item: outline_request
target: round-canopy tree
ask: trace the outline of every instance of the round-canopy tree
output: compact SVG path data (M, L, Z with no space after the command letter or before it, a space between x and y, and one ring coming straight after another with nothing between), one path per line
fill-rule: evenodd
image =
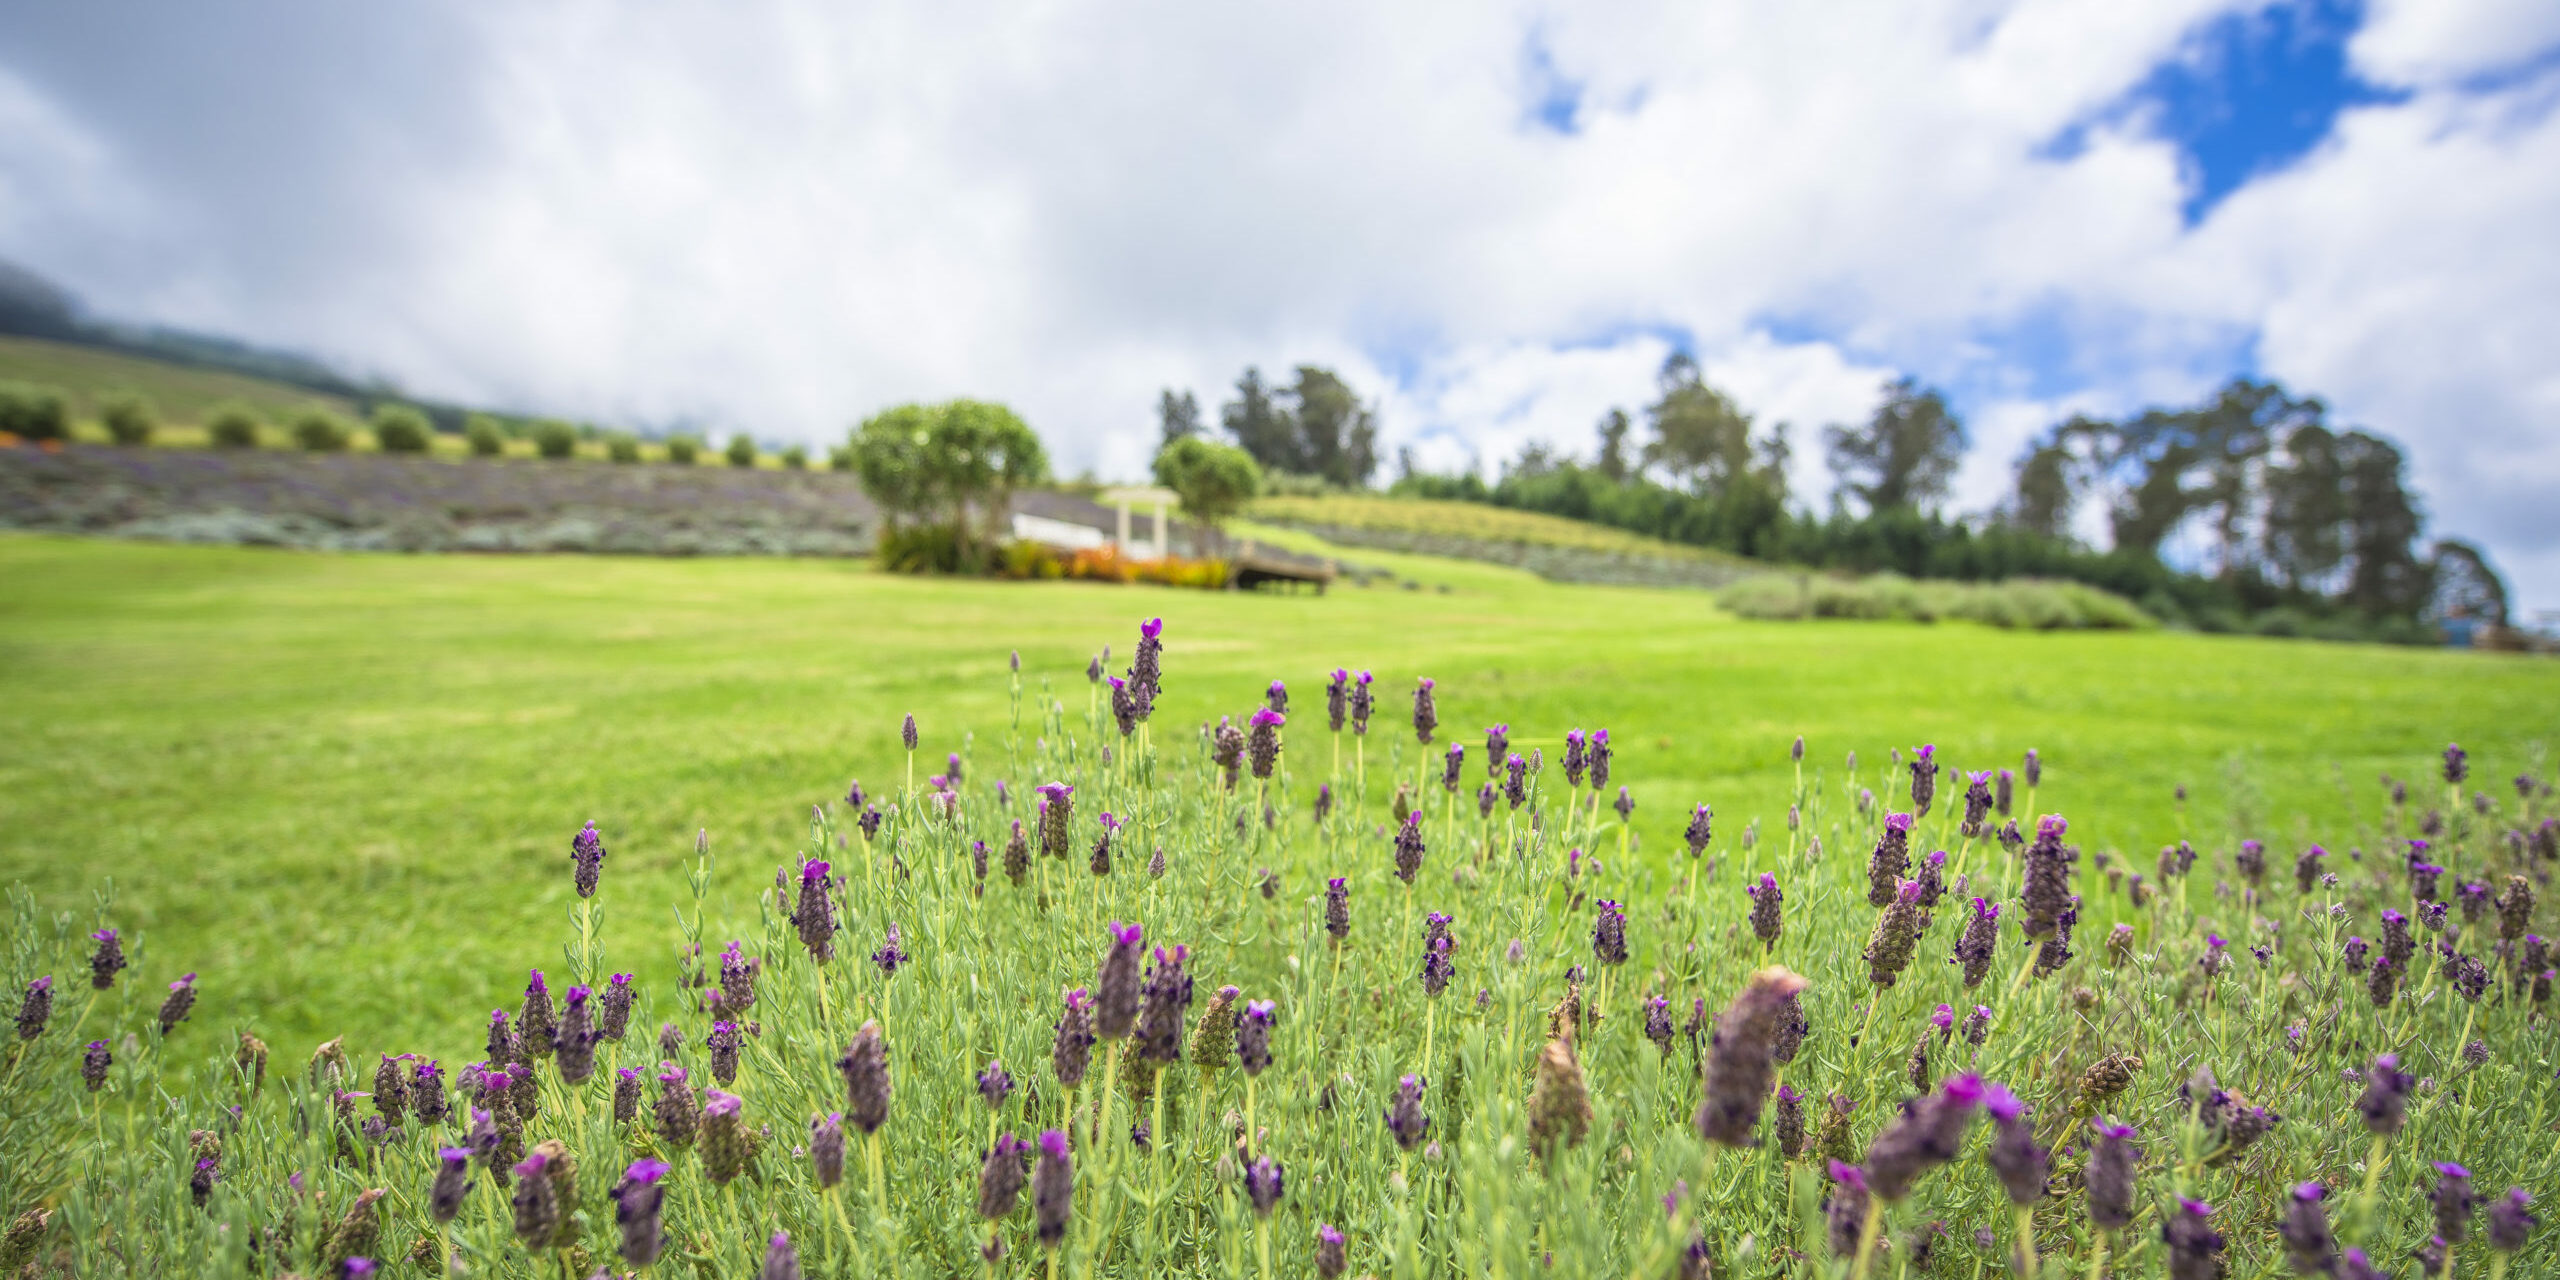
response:
M1011 496L1016 489L1048 479L1048 461L1038 437L1011 409L996 403L962 399L934 405L908 404L889 408L864 421L850 436L850 455L862 487L884 514L892 531L914 525L935 531L948 538L950 569L977 562L984 547L1003 539L1009 530Z
M1242 449L1187 435L1165 446L1152 462L1155 480L1178 495L1182 511L1203 526L1218 530L1260 491L1262 477L1257 463Z

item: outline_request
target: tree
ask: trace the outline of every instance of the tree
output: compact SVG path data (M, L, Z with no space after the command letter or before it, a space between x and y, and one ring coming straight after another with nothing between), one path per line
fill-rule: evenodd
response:
M505 431L496 418L486 413L473 413L465 418L464 432L471 454L482 457L497 457L505 451Z
M2323 425L2314 423L2293 428L2264 470L2263 556L2274 575L2294 590L2319 590L2344 560L2345 497L2337 437Z
M1677 351L1667 359L1659 375L1660 398L1646 410L1656 436L1644 448L1644 464L1660 468L1675 481L1684 482L1691 491L1708 497L1720 497L1753 466L1752 421L1725 393L1704 383L1693 358Z
M754 468L759 456L758 446L750 435L740 432L732 435L724 451L725 458L733 468Z
M67 439L71 431L67 395L58 387L15 382L0 382L0 429L28 440L42 441Z
M344 422L334 413L324 408L312 407L300 411L292 421L290 431L298 447L309 452L338 452L347 448L350 434Z
M1193 435L1170 441L1155 457L1152 468L1156 481L1179 495L1181 510L1196 522L1212 529L1222 529L1224 523L1260 491L1261 473L1253 458L1243 450Z
M2426 602L2430 586L2425 568L2412 550L2423 521L2403 482L2404 458L2394 443L2363 431L2350 431L2338 438L2346 528L2346 551L2352 565L2343 600L2371 617L2413 617Z
M2482 550L2468 542L2450 539L2438 541L2432 550L2430 576L2434 590L2430 611L2437 619L2468 618L2502 627L2509 623L2509 599L2507 587Z
M206 429L211 443L218 448L253 448L259 444L261 421L255 410L245 404L235 401L217 405L207 419Z
M577 443L576 429L567 422L554 419L545 419L534 424L533 431L537 451L542 458L550 460L565 460L574 457Z
M1364 487L1377 466L1374 415L1335 372L1318 366L1300 365L1290 393L1300 469L1344 488Z
M1596 428L1600 446L1594 470L1613 483L1624 483L1631 473L1627 452L1627 438L1631 426L1629 417L1623 409L1612 407L1600 420Z
M1169 388L1161 391L1157 410L1161 434L1160 446L1200 435L1203 430L1197 398L1188 390L1177 393Z
M134 393L118 393L108 397L101 407L101 419L118 445L137 446L149 443L159 424L157 410L149 399Z
M1236 444L1264 468L1274 470L1298 470L1298 453L1295 424L1264 382L1257 368L1248 367L1236 383L1237 398L1221 407L1221 423Z
M1866 425L1855 428L1832 426L1825 431L1827 460L1843 491L1860 499L1871 514L1906 508L1928 511L1944 498L1967 443L1966 431L1937 390L1920 388L1914 379L1907 376L1886 385L1885 398Z
M2065 537L2076 498L2071 470L2072 460L2066 448L2057 440L2049 440L2033 445L2017 464L2014 499L2010 511L2010 522L2017 527L2047 538Z
M892 407L862 422L849 441L861 486L894 525L907 522L941 525L962 541L1000 539L1009 527L1011 494L1019 488L1048 478L1047 457L1036 434L1012 410L1000 404L962 399L935 405L909 404Z

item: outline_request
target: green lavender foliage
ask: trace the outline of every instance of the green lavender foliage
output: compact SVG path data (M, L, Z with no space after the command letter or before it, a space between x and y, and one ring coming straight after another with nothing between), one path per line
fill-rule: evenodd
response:
M1226 785L1203 727L1160 722L1124 739L1095 692L1010 676L1008 718L964 739L965 780L943 800L921 776L869 801L892 811L873 840L843 804L812 812L802 846L733 853L707 839L676 903L626 899L609 856L600 893L519 951L559 995L673 946L688 959L682 984L643 988L627 1041L600 1046L597 1077L572 1089L546 1061L524 1143L559 1138L575 1154L580 1208L559 1251L530 1256L512 1234L505 1192L483 1175L451 1227L426 1218L435 1147L459 1141L464 1120L375 1142L362 1128L374 1062L408 1044L277 1045L260 1088L238 1055L239 1029L190 1020L161 1036L156 1001L178 965L140 948L116 989L89 1003L85 931L117 917L106 897L81 921L13 894L6 978L57 977L54 1023L0 1063L0 1215L51 1207L35 1275L319 1275L335 1224L365 1188L383 1188L380 1256L449 1259L479 1276L585 1275L613 1261L612 1180L635 1157L666 1157L668 1250L653 1274L749 1276L773 1231L788 1230L811 1274L941 1276L976 1270L992 1229L973 1215L979 1156L995 1135L1072 1126L1080 1135L1074 1223L1054 1265L1065 1276L1310 1276L1318 1223L1344 1231L1357 1275L1672 1275L1680 1225L1698 1224L1726 1275L1846 1276L1823 1243L1818 1162L1760 1147L1708 1152L1692 1129L1702 1045L1683 1035L1663 1054L1642 1033L1647 996L1721 1009L1755 968L1775 962L1807 975L1812 1037L1780 1079L1805 1095L1855 1098L1853 1145L1862 1150L1907 1095L1910 1046L1926 1036L1936 1076L1974 1071L2024 1096L2056 1154L2051 1192L2029 1216L2046 1277L2089 1275L2095 1248L2077 1183L2093 1114L2135 1125L2145 1149L2135 1225L2109 1243L2108 1274L2164 1275L2159 1223L2181 1195L2211 1202L2236 1276L2282 1267L2275 1227L2292 1184L2326 1181L2345 1242L2398 1261L2428 1237L2430 1160L2460 1160L2484 1192L2553 1185L2552 1044L2546 1011L2508 974L2475 1005L2424 964L2389 1010L2371 1008L2339 945L2408 897L2398 844L2438 810L2430 854L2456 881L2548 876L2532 835L2555 809L2547 784L2508 788L2515 762L2474 759L2471 785L2416 784L2403 805L2340 804L2327 884L2296 892L2285 845L2253 894L2214 834L2198 830L2194 879L2230 883L2133 901L2124 859L2079 862L2075 956L2052 976L2032 976L2014 926L2021 865L1994 840L1958 832L1963 770L2018 762L1942 758L1937 803L1912 831L1914 850L1945 849L1953 889L1897 986L1867 986L1865 855L1908 780L1894 758L1792 774L1800 825L1717 839L1699 861L1635 857L1607 802L1544 760L1518 810L1443 793L1437 763L1385 709L1366 740L1326 734L1319 690L1301 690L1277 774ZM1202 996L1226 983L1279 1007L1268 1072L1167 1067L1142 1106L1127 1046L1100 1045L1082 1090L1063 1091L1048 1066L1061 991L1091 984L1110 920L1143 922L1151 945L1187 944ZM615 1126L608 1102L617 1067L655 1072L661 1021L683 1030L675 1061L710 1084L702 994L731 938L764 961L737 1093L756 1147L745 1178L713 1186L697 1146L661 1151L648 1123ZM2019 1230L1976 1128L1964 1152L1887 1213L1879 1274L1998 1274ZM855 1134L843 1184L822 1192L802 1152L812 1116L848 1109L834 1061L866 1021L886 1028L895 1095L876 1146ZM1559 1003L1587 1010L1571 1034L1595 1112L1586 1141L1541 1155L1527 1143L1526 1100ZM1041 781L1076 785L1072 852L1009 884L998 851ZM2389 1049L2426 1080L2398 1137L2371 1144L2342 1073ZM2199 1067L2284 1120L2245 1150L2228 1149L2181 1087ZM1946 958L1973 892L2011 904L1993 977L1969 992ZM837 870L835 959L814 964L787 916L801 858ZM1405 1073L1427 1077L1432 1144L1399 1152L1380 1117ZM1415 982L1424 914L1453 915L1456 979L1435 1002ZM1412 786L1430 853L1411 887L1391 875L1392 797ZM1786 887L1785 933L1768 948L1746 928L1744 885L1766 870ZM1243 1198L1249 1113L1253 1150L1286 1166L1288 1194L1264 1223ZM1027 1201L993 1228L1006 1274L1041 1274ZM1590 933L1598 899L1627 903L1629 963L1596 967ZM1937 1003L1994 1010L1984 1046L1940 1039L1927 1020ZM1353 931L1337 949L1322 931L1322 890L1332 875L1351 881ZM2139 1060L2129 1088L2091 1106L2082 1076L2101 1060ZM202 1129L220 1140L220 1178L201 1209L189 1189ZM118 1061L102 1093L79 1083L79 1043L109 1039ZM2017 791L2016 817L2072 808L2067 779ZM974 1081L993 1058L1023 1086L990 1114ZM2461 925L2457 946L2498 966L2495 914ZM1086 870L1104 811L1123 822L1108 877ZM892 975L865 960L894 921L909 960ZM2537 1239L2510 1274L2549 1274L2555 1250ZM2199 965L2209 933L2233 939L2218 977ZM2493 1264L2478 1231L2457 1252L2466 1272ZM476 1037L486 1013L455 1009L455 1037ZM1319 782L1340 798L1321 822L1309 803ZM971 874L975 840L990 847L988 880ZM2467 1038L2490 1046L2485 1065L2461 1061ZM1232 691L1239 721L1259 686Z

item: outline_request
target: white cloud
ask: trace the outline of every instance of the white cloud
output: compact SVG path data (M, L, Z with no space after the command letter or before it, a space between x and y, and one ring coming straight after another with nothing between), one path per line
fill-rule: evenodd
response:
M0 172L0 245L102 301L324 350L438 392L611 418L703 421L816 440L888 401L968 393L1009 399L1049 435L1064 464L1128 476L1144 467L1158 387L1192 386L1212 413L1241 366L1330 362L1380 403L1386 438L1438 465L1505 458L1532 437L1583 452L1601 410L1646 399L1670 333L1689 335L1710 375L1766 420L1795 424L1800 488L1820 489L1818 427L1861 414L1897 368L1957 391L1978 439L1959 492L1986 505L2028 433L2059 416L2199 396L2253 348L2266 370L2409 442L2444 526L2485 537L2542 601L2560 601L2560 515L2547 512L2560 329L2554 74L2516 71L2559 38L2549 3L2380 3L2351 51L2366 75L2415 90L2406 103L2355 110L2323 149L2185 226L2178 151L2108 110L2209 16L2265 1L1877 0L1825 5L1375 7L1336 0L1252 11L1175 3L835 7L784 0L646 10L567 0L431 11L439 28L376 44L391 83L435 92L338 93L308 131L273 126L229 139L238 190L172 162L188 152L153 129L230 109L240 90L176 34L103 43L118 53L1 104ZM75 232L55 175L114 171L135 183L127 222ZM1585 92L1569 137L1534 122L1537 58ZM71 59L0 35L0 66L63 68ZM362 186L304 216L262 193L319 191ZM305 56L252 69L279 85L337 63ZM2088 120L2084 146L2058 157L2045 144ZM150 107L107 124L118 92Z

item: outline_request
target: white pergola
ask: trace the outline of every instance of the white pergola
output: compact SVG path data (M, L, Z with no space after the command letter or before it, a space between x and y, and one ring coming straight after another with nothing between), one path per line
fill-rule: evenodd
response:
M1179 496L1169 489L1142 486L1106 489L1098 497L1099 502L1116 508L1116 534L1113 545L1124 554L1135 554L1137 544L1133 544L1131 536L1131 512L1133 507L1151 507L1153 512L1152 556L1157 559L1170 555L1170 528L1168 511L1179 501Z

